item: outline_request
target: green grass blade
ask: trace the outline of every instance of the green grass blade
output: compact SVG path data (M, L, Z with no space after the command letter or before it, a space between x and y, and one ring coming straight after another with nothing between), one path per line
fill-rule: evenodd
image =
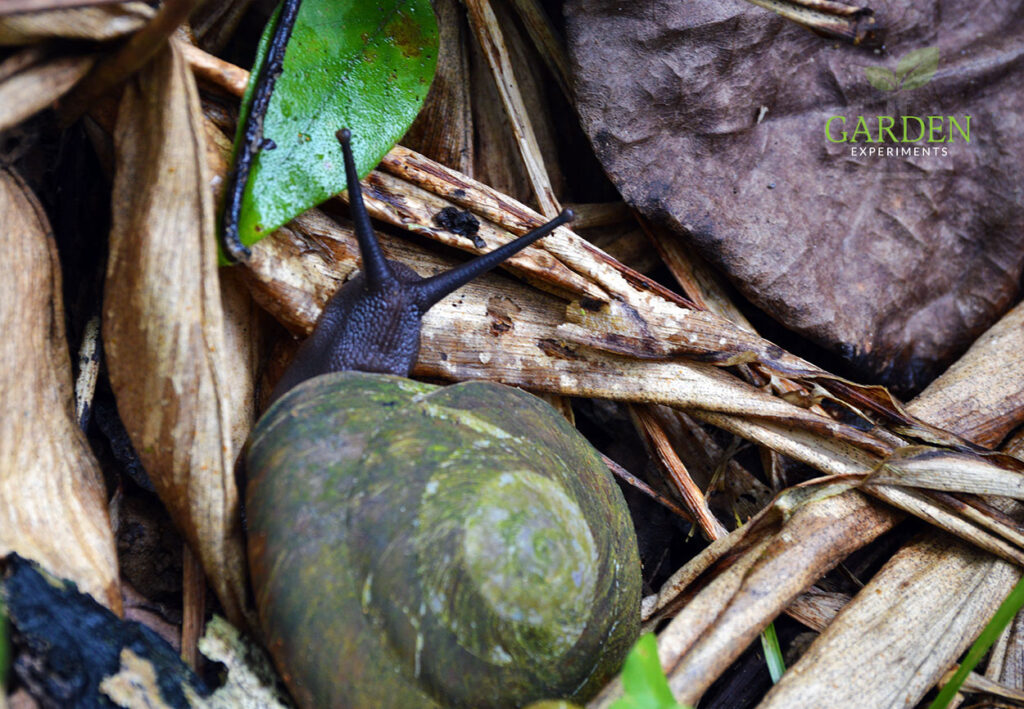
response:
M929 709L945 709L956 695L968 675L975 667L1002 632L1024 605L1024 577L1016 585L998 609L969 650L960 666L951 679L941 690L936 698L930 705Z
M773 623L770 623L761 634L761 641L767 664L773 684L777 683L786 670L785 664L775 628Z

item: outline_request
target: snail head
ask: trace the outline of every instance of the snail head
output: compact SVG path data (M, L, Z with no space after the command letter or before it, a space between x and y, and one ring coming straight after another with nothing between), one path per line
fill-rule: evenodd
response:
M343 150L351 213L362 259L362 273L347 282L328 302L311 336L304 342L295 359L275 389L273 400L306 379L332 371L356 370L408 376L418 356L422 316L437 302L478 276L488 271L574 217L571 210L563 210L557 217L513 241L447 271L428 278L422 278L406 265L385 258L372 228L364 202L351 148L351 132L343 128L336 134Z

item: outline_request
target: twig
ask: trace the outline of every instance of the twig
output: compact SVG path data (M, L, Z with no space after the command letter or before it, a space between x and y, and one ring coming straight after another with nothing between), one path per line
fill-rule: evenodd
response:
M223 89L236 97L242 97L247 86L250 75L248 71L208 53L194 45L182 43L182 49L183 55L196 77Z
M568 100L572 100L569 76L569 63L562 40L558 37L549 19L537 0L513 0L514 5L539 54L553 75L563 94Z
M225 257L234 262L249 260L251 252L240 240L238 228L244 194L253 162L261 149L271 149L274 145L263 140L263 124L276 81L282 71L286 50L302 0L284 0L277 21L257 83L246 119L242 144L229 182L222 234L222 243Z
M550 218L559 213L561 208L555 195L542 160L538 144L513 72L511 61L497 19L488 0L464 0L470 22L490 67L507 113L528 175L539 204L541 213Z
M693 516L675 503L659 493L606 455L602 454L602 460L612 473L617 477L684 519L693 522Z
M650 443L658 459L682 498L686 506L707 539L714 540L727 535L728 531L710 511L703 493L693 481L683 463L673 449L664 431L656 420L647 410L647 406L632 406L631 410L644 436Z
M884 29L876 24L873 11L869 8L861 8L827 0L747 0L751 3L772 11L823 36L841 40L857 46L872 48L880 46L884 38Z
M610 202L574 204L568 205L577 216L574 222L574 229L577 230L586 228L608 226L622 224L632 220L632 213L629 208L623 201Z

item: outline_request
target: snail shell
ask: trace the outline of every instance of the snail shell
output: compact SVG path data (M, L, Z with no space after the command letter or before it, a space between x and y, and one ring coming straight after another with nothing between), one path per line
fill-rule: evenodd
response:
M253 430L248 457L247 519L255 600L268 647L297 701L308 707L517 707L545 697L584 698L592 694L616 671L639 631L640 569L634 533L623 497L596 452L552 407L526 392L485 381L437 387L396 376L348 371L318 376L297 386L276 402Z

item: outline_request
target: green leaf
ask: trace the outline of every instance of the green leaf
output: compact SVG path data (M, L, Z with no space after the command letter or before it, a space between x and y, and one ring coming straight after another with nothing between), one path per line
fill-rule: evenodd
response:
M613 703L611 709L680 709L680 705L675 700L670 690L658 657L656 640L654 634L649 633L640 637L626 658L621 676L624 692L624 696Z
M299 214L346 188L342 153L334 133L344 126L352 130L352 145L358 173L365 176L408 129L422 106L435 70L438 51L438 31L430 0L381 0L377 2L339 2L335 0L303 0L264 123L263 135L277 146L260 152L254 163L245 192L239 226L240 240L248 246ZM254 68L240 111L239 130L235 140L236 153L258 75ZM265 30L258 49L255 67L262 66L276 20L276 12Z
M898 85L897 79L893 72L883 67L865 67L864 72L867 79L875 88L881 91L892 91L896 89Z
M786 670L785 664L775 628L774 623L770 623L761 634L761 638L762 648L765 654L766 661L773 684L777 683Z
M927 47L910 52L902 58L897 65L896 76L903 81L901 88L907 90L916 89L930 82L937 70L939 59L939 47Z

